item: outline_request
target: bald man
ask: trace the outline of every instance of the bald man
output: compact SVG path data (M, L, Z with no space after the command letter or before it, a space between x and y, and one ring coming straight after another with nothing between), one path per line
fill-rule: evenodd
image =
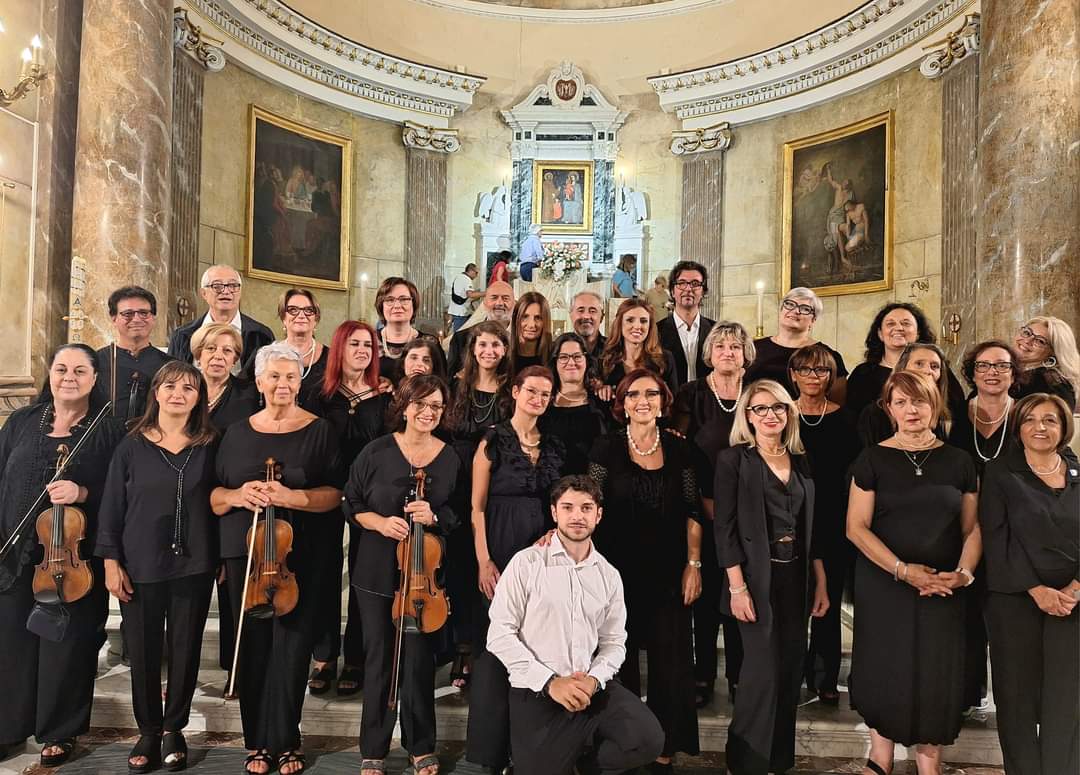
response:
M258 349L274 341L273 333L267 326L241 313L239 309L242 291L242 280L238 272L231 267L217 265L209 267L203 274L200 283L200 294L209 306L206 315L176 329L171 336L168 351L169 356L191 363L193 359L189 344L193 335L200 328L216 323L230 324L242 335L244 366L252 362Z
M493 320L509 328L514 302L514 292L509 283L497 281L490 284L484 292L482 307L485 313L483 320ZM471 325L465 324L452 336L448 349L448 366L451 377L462 369L464 362L464 350Z

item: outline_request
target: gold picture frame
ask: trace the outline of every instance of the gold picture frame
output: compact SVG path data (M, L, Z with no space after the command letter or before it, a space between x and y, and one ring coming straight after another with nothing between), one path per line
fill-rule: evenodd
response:
M305 287L345 290L349 287L349 263L352 143L351 139L303 125L252 104L249 110L247 233L246 240L246 274L250 277Z
M593 202L593 161L533 161L533 222L541 225L545 234L590 234L592 230Z
M789 142L783 145L784 165L782 240L782 284L784 293L797 286L809 287L822 297L888 290L893 286L893 114L890 110L848 125Z

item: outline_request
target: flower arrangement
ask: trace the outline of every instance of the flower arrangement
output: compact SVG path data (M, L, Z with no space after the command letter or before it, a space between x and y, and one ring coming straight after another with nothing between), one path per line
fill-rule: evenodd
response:
M586 243L576 242L548 242L543 244L544 250L544 255L539 268L540 275L545 278L560 281L566 278L569 274L582 268L588 256L588 247Z

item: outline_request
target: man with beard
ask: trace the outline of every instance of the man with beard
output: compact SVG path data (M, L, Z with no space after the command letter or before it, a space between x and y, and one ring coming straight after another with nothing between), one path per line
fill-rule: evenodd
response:
M706 376L711 369L704 364L704 343L715 322L701 314L701 303L708 291L707 268L698 262L686 260L677 263L672 269L669 276L669 291L674 302L673 314L658 323L657 328L661 346L673 354L680 385Z
M498 281L490 284L484 294L482 304L485 311L485 320L491 320L508 327L510 323L512 310L514 305L514 295L513 290L509 283ZM459 372L464 364L464 350L470 326L462 326L453 335L448 346L448 372L451 378Z
M569 315L573 330L585 340L588 352L592 355L594 361L598 361L604 349L606 338L600 331L604 313L604 303L602 298L596 293L592 291L579 291L572 299Z

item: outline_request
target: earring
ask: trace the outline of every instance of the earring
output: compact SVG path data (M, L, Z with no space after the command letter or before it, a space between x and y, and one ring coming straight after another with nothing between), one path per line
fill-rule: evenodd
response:
M1048 369L1051 369L1057 366L1057 361L1055 356L1051 355L1042 363L1042 366Z

